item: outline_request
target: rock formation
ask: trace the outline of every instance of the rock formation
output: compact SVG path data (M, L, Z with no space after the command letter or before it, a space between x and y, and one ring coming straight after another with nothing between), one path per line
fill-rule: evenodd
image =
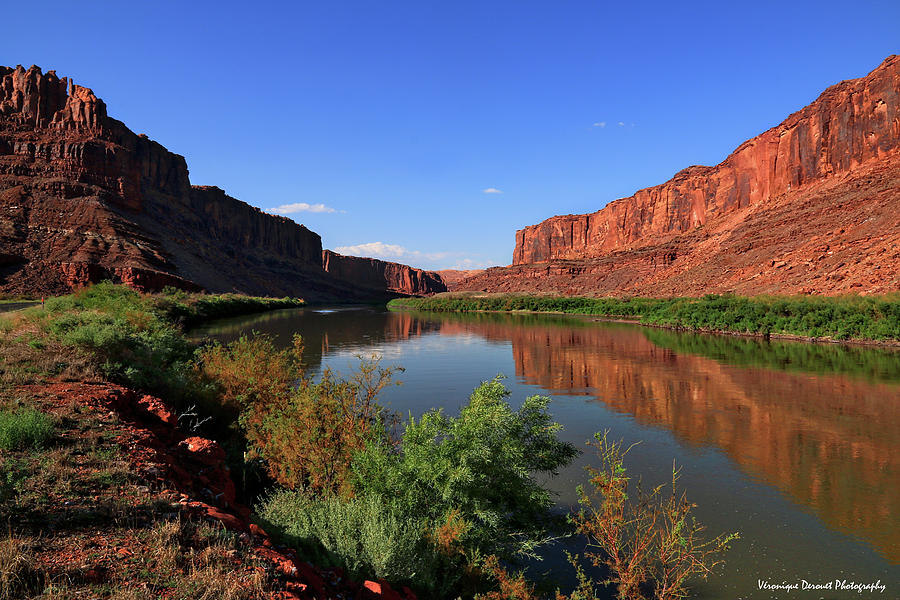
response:
M327 273L323 267L321 238L317 234L287 218L270 215L229 196L217 187L191 186L185 159L108 116L106 106L91 90L33 66L29 69L0 67L0 292L59 293L107 278L152 291L165 286L270 295L300 296L310 300L332 299L353 300L419 292L402 284L416 280L418 270L382 262L394 279L378 290L373 279L362 288L354 281ZM431 282L436 291L443 286Z
M447 288L452 291L457 283L463 281L463 280L480 274L484 272L484 269L471 269L467 270L449 269L436 271L438 272Z
M517 232L512 268L493 270L459 284L462 289L553 291L568 293L700 294L712 291L748 293L845 292L879 292L900 289L900 225L896 219L900 198L900 56L891 56L868 76L831 86L815 102L788 117L783 123L742 144L717 167L691 166L676 174L670 181L612 202L593 214L556 216Z
M447 290L440 276L434 272L417 269L408 266L376 259L342 255L325 249L322 253L322 263L325 271L340 280L351 281L363 288L370 288L374 291L386 291L401 295L428 295Z

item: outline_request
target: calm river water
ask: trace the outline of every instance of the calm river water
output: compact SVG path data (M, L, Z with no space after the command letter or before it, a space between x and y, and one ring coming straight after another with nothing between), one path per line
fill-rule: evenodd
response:
M714 599L763 598L900 598L900 353L891 350L687 334L573 317L480 314L474 315L395 312L369 308L311 309L277 312L213 323L195 334L228 340L253 330L269 334L285 346L296 331L305 338L307 367L315 372L327 367L346 374L353 370L359 354L383 356L383 364L404 366L401 386L387 389L382 402L404 414L418 414L437 406L454 414L477 384L500 373L506 375L514 404L532 394L551 395L553 417L565 426L563 437L581 446L597 431L609 429L611 438L640 443L628 454L626 466L647 483L662 483L669 477L673 460L683 468L680 482L710 534L739 531L742 537L734 545L719 576L694 586L694 597ZM575 486L586 481L584 467L593 460L588 447L578 460L548 484L557 494L561 509L576 504ZM885 591L761 591L759 579L774 584L828 583L838 581L886 585ZM573 576L558 561L548 560L531 568L567 580Z

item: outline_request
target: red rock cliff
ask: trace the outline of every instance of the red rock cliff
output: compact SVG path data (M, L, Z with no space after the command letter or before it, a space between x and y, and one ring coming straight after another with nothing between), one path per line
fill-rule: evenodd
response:
M370 288L374 290L385 290L392 293L406 295L427 295L447 291L439 273L422 270L405 265L376 259L342 255L326 249L322 254L322 263L325 271L341 280L351 281L362 287Z
M366 299L377 279L366 279L365 286L324 271L320 236L287 218L270 215L232 197L217 187L191 186L185 159L107 115L106 105L91 90L33 66L29 69L0 67L0 291L56 293L108 278L149 290L169 285L214 291L236 291L255 294L301 296L311 300ZM435 283L416 271L384 266L385 282L382 286L409 294Z
M694 166L686 168L664 184L638 191L633 196L614 201L595 213L554 217L517 231L513 265L543 262L554 259L579 259L603 256L619 250L660 243L726 215L785 195L812 182L856 171L862 166L896 154L900 145L900 57L892 56L866 77L842 82L827 89L815 102L790 116L781 124L742 144L727 158L715 167Z

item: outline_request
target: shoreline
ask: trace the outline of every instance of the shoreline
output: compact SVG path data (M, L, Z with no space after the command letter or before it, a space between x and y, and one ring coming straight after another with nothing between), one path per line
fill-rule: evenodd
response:
M640 316L631 317L619 315L602 315L587 313L515 309L511 310L492 310L482 309L460 310L438 310L420 307L409 306L404 303L396 303L392 302L386 307L390 310L418 311L434 313L444 313L449 312L461 314L472 313L540 315L569 316L599 322L631 324L658 329L689 333L763 339L767 340L771 339L812 344L830 344L850 346L858 346L900 349L900 339L886 339L854 338L842 340L823 336L810 336L798 334L766 332L739 331L709 328L698 328L680 325L642 322Z

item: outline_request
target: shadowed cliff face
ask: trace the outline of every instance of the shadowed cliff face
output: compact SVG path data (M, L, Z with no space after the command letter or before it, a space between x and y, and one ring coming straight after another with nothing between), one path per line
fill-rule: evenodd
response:
M185 159L108 116L105 104L93 92L49 70L0 67L0 292L59 293L108 278L151 291L168 285L219 292L234 291L254 294L302 296L309 300L366 300L396 293L419 294L408 267L385 262L383 270L395 274L380 288L327 273L323 267L321 237L287 218L266 214L215 187L191 186Z
M325 249L322 254L322 262L324 270L333 276L343 280L354 282L361 287L387 291L399 295L427 295L447 291L440 274L376 259L342 255Z
M717 167L689 166L664 184L638 191L591 214L556 216L517 232L512 268L496 269L461 283L457 289L493 291L554 291L566 293L613 293L698 295L711 292L764 293L839 292L882 292L900 288L900 227L895 216L900 207L900 57L892 56L866 77L842 82L827 89L815 102L788 117L783 123L744 143ZM882 255L881 271L857 263L875 254Z
M900 510L900 458L894 446L900 422L900 394L896 351L834 348L682 334L631 327L529 325L487 317L470 319L444 318L439 325L442 335L475 334L492 341L511 341L517 377L554 393L591 395L612 409L634 416L641 423L665 427L690 444L716 446L749 473L788 493L797 502L812 508L830 527L868 539L888 560L900 561L900 525L894 517ZM832 372L841 361L846 363L845 375L813 375L809 372ZM415 315L396 315L414 330ZM772 368L759 367L760 356L769 357Z

